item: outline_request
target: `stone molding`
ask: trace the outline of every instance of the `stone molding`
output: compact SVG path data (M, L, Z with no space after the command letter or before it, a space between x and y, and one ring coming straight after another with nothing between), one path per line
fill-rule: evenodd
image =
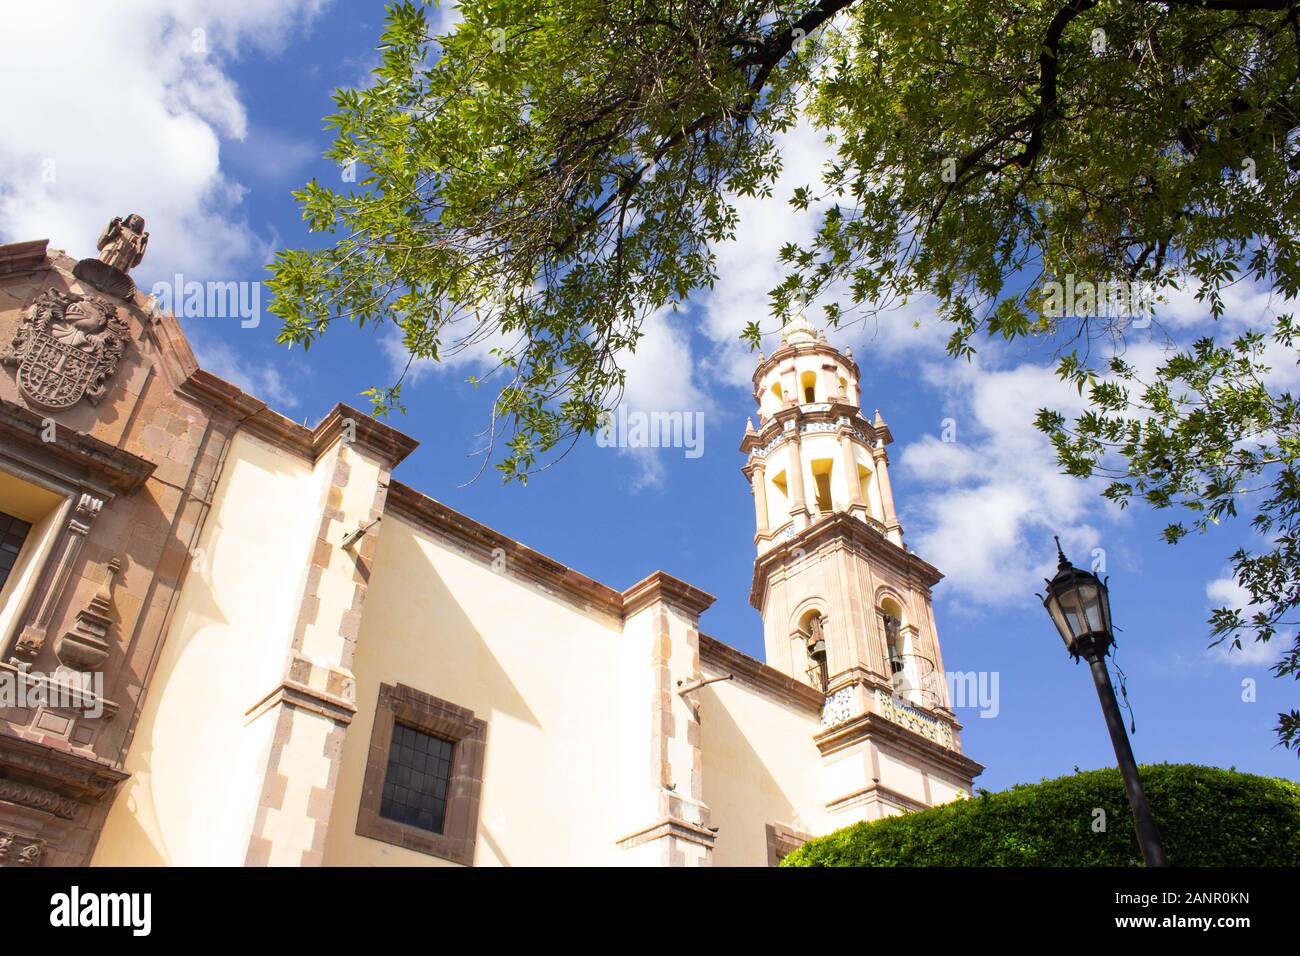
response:
M863 556L879 561L891 567L907 579L918 583L928 591L944 578L942 573L922 558L882 536L878 529L845 512L833 512L766 551L756 559L750 597L750 604L761 612L768 577L782 567L793 549L801 549L805 555L804 560L811 560L812 553L822 547L858 549Z
M757 430L746 432L739 449L756 460L765 459L770 451L795 435L816 431L835 433L844 428L866 448L875 448L876 442L887 438L887 429L880 428L864 415L859 407L844 401L836 401L811 405L790 405L777 410L764 420ZM808 429L809 424L816 427Z
M0 277L21 275L42 270L46 266L48 239L41 239L0 245Z
M878 783L874 783L866 787L834 799L826 805L831 814L843 812L857 806L870 803L885 804L896 810L903 812L914 812L930 809L929 805Z
M853 372L855 377L860 377L860 368L851 356L835 348L822 340L812 342L784 343L771 354L758 363L752 378L756 398L760 382L771 368L788 359L809 354L821 354L847 367Z
M779 865L781 860L813 838L813 835L778 823L768 823L765 827L768 856L768 867L775 867Z
M0 445L8 455L19 457L30 466L45 470L67 485L86 488L105 498L129 494L140 488L155 471L154 463L103 441L65 426L54 428L54 441L43 441L46 419L35 412L8 400L0 399Z
M894 723L880 714L867 712L845 722L833 726L815 735L813 739L823 757L840 751L866 740L883 741L908 752L922 762L935 766L961 780L971 780L986 768L955 749L950 749L901 725Z
M424 530L450 539L485 562L490 562L497 556L504 556L507 573L557 592L583 606L588 606L619 618L623 616L623 597L621 593L510 538L399 482L391 481L385 511Z
M81 805L74 799L62 796L49 790L16 780L0 779L0 801L6 801L26 808L44 811L66 820L74 819Z
M673 838L698 845L708 850L712 850L716 842L716 835L708 829L677 818L664 818L639 831L618 839L616 843L621 849L627 849L664 838Z
M313 463L342 438L354 439L347 442L378 457L391 471L418 446L418 441L362 412L342 403L336 404L313 429L299 424L272 410L267 404L208 371L199 368L190 373L178 390L196 402L233 420L242 428ZM344 435L344 423L350 421L352 435Z
M0 727L0 764L10 773L4 780L20 782L70 798L81 804L97 804L103 802L129 774L101 759L52 747L40 742L16 736Z
M251 723L263 714L278 705L300 708L330 719L346 727L354 718L357 708L354 702L344 696L332 694L286 678L272 691L245 712L245 723Z
M622 615L626 618L655 603L662 602L677 608L696 618L717 600L714 596L662 571L656 571L621 593Z
M12 831L0 830L0 868L34 866L40 865L45 849L45 842L31 837L26 837Z

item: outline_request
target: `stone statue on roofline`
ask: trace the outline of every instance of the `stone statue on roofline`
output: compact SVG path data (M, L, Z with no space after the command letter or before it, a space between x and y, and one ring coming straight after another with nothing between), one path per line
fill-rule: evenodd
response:
M133 298L137 289L129 275L130 271L141 263L148 245L149 233L145 231L145 222L142 216L133 213L125 217L114 217L101 234L97 243L98 259L80 259L73 271L76 276L100 289L125 300Z
M124 220L120 217L115 217L104 230L98 240L97 247L100 252L99 260L125 274L141 263L147 247L149 235L144 229L145 223L143 217L137 214L131 214Z

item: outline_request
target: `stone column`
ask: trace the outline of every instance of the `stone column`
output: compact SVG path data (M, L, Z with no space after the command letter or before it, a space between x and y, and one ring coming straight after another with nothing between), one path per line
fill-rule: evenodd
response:
M843 464L848 491L851 510L864 504L861 491L861 487L857 472L857 463L850 429L841 427L839 434Z
M15 656L32 662L46 642L54 610L63 597L93 524L103 507L104 500L90 494L81 494L58 545L51 576L47 585L34 597L28 620L17 639L14 649Z
M763 462L755 461L751 467L750 477L755 506L757 532L760 534L767 533L769 526L768 509L765 486L765 467Z
M805 501L800 441L797 422L795 423L788 441L788 460L789 484L791 507L791 516L796 522L796 531L801 530L807 524L808 510Z
M681 694L682 687L700 678L698 615L713 603L714 597L662 572L657 572L623 592L624 631L619 653L626 655L621 674L629 715L624 725L631 736L617 756L620 792L616 818L616 844L622 851L620 863L635 866L710 866L715 839L703 793L703 764L701 731L696 703Z
M875 462L881 495L887 538L895 544L901 547L903 543L901 528L897 519L888 470L888 460L885 448L878 445L873 451L873 457Z

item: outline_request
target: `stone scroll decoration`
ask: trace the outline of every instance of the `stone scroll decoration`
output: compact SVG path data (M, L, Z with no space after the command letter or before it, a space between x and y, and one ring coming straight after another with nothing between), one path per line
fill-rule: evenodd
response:
M8 831L0 830L0 867L18 867L38 865L43 855L45 846L44 842L30 838Z
M0 365L15 367L17 383L24 396L37 406L53 410L71 408L84 398L96 405L106 396L109 382L130 339L129 327L112 304L97 295L82 295L51 287L41 293L25 313L9 345L0 350Z

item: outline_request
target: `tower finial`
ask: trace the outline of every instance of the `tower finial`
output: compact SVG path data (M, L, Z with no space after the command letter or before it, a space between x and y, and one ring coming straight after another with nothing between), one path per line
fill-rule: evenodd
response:
M801 297L791 303L791 313L781 330L781 340L783 344L796 340L817 341L817 331L808 318L804 310L804 301Z

